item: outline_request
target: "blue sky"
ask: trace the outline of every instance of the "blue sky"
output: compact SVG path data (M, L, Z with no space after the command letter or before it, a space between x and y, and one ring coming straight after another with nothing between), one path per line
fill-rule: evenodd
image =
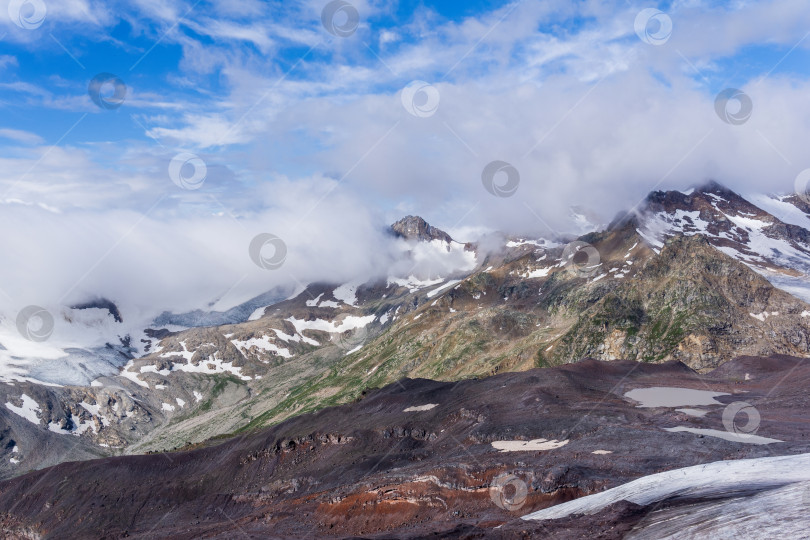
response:
M320 271L356 275L385 225L407 213L420 214L466 241L492 229L523 234L547 234L571 230L570 206L586 207L608 220L655 188L683 188L711 177L743 192L787 192L799 172L809 167L805 146L810 118L810 11L805 0L738 1L676 0L671 2L593 1L350 2L359 24L346 38L331 34L321 22L326 1L268 2L253 0L132 0L128 2L83 0L0 0L0 204L3 227L26 232L0 248L21 254L29 245L60 254L59 260L77 259L76 279L87 271L83 261L110 252L111 269L139 265L119 252L140 254L138 259L167 261L161 279L183 292L172 276L183 275L191 288L226 289L244 273L223 262L235 257L253 234L271 229L288 240L299 279L315 279ZM493 160L507 161L520 172L519 196L497 199L481 187L482 169ZM724 123L715 112L715 97L726 88L739 88L752 98L754 112L742 126ZM88 83L99 73L111 73L126 83L125 103L109 111L98 107L88 95ZM172 179L169 166L175 156L193 154L205 164L205 180L193 190ZM657 17L637 32L637 17L650 7L673 24L671 34L656 37ZM32 272L43 271L38 283L50 280L38 256L18 274L0 276L17 287ZM222 282L184 274L189 266L216 268L225 275ZM244 283L261 293L267 285L252 275ZM42 24L35 15L45 5Z
M322 82L326 71L361 69L382 73L379 78L370 75L351 87L323 85L311 93L350 98L362 93L394 93L417 75L429 81L440 79L452 66L445 62L425 62L424 69L404 70L399 74L387 73L380 60L412 54L423 39L453 47L464 38L460 26L486 20L481 27L483 40L447 78L450 82L483 79L507 65L517 68L526 60L526 47L541 34L563 41L605 29L604 19L587 8L588 2L564 3L536 21L533 36L518 36L510 43L499 39L496 46L486 41L487 24L516 7L513 3L498 1L442 2L399 2L362 8L361 27L350 39L333 38L320 25L319 3L236 2L226 10L227 2L165 2L165 14L147 2L95 2L72 0L73 8L61 13L52 5L41 27L25 31L6 23L0 50L5 82L0 93L4 112L3 127L33 133L49 145L57 142L84 111L93 113L61 141L66 144L129 141L149 142L148 128L175 121L185 113L211 110L230 98L237 69L263 74L262 84L273 85L273 76L304 84ZM691 63L711 63L710 69L688 73L710 93L722 90L725 84L741 84L776 68L776 74L807 77L810 56L806 42L798 47L789 37L775 36L740 43L726 52L688 58ZM112 114L96 110L86 95L88 80L101 71L121 76L130 89L130 100L122 109ZM533 82L541 85L545 74L562 72L577 76L571 65L576 52L550 60ZM601 45L612 43L639 45L630 23L623 34L603 36ZM629 17L647 4L615 3L609 15ZM656 5L674 16L698 2L661 2ZM741 2L712 2L721 18L724 12L745 12ZM675 36L689 32L708 32L711 27L689 29L675 24ZM215 19L224 27L205 32ZM508 17L498 25L506 29L512 20Z

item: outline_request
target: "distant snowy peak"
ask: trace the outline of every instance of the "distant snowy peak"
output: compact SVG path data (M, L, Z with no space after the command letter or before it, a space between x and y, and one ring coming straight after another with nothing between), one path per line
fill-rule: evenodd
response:
M736 193L713 181L698 188L694 188L686 191L654 191L649 194L640 210L640 214L661 213L672 214L678 211L699 212L703 221L714 221L716 227L721 228L728 225L726 215L737 215L753 218L763 219L771 223L775 218Z
M391 225L391 231L398 240L397 245L400 255L388 270L387 285L397 285L408 288L411 292L437 284L453 277L466 276L478 266L478 260L476 246L455 241L449 234L427 223L423 218L416 216L407 216Z
M686 191L657 191L650 194L634 217L638 232L653 249L660 250L667 238L678 235L703 235L714 247L764 275L777 286L810 301L810 231L805 227L810 225L807 215L796 204L795 197L753 196L759 206L714 181L703 186Z
M717 248L751 266L773 270L789 268L807 273L810 269L810 232L801 226L785 221L716 183L712 182L701 188L686 192L672 191L651 193L639 213L639 231L654 247L658 247L670 236L681 234L687 235L702 234ZM783 206L781 214L787 215L787 206ZM780 202L775 198L772 209Z
M449 243L454 241L449 234L427 223L423 218L416 216L407 216L391 225L391 229L395 235L409 240L413 240L429 242L434 240L438 240Z
M3 313L0 318L0 382L6 383L27 381L39 384L58 385L85 385L100 374L111 374L131 356L141 354L145 342L137 321L123 317L116 306L110 302L99 301L70 307L50 306L40 307L32 306L16 313ZM29 318L23 316L35 307L37 311Z
M297 297L306 288L302 286L294 290L289 287L277 287L223 311L198 309L193 311L181 313L164 312L151 321L151 326L157 328L179 328L206 327L240 323L250 320L255 320L261 316L267 308L286 299Z

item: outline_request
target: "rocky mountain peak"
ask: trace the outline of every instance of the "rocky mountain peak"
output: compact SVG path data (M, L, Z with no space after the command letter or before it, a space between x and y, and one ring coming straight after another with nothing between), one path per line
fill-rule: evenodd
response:
M644 203L635 213L638 231L648 244L659 250L668 237L702 235L714 248L731 255L739 261L760 272L780 274L775 280L803 298L810 299L810 288L800 274L810 273L810 231L799 225L782 221L779 216L785 216L785 204L796 204L788 198L782 200L776 199L778 212L773 214L715 181L710 181L685 191L655 191L649 194ZM757 204L767 203L769 197L760 197ZM800 213L802 207L796 206Z
M672 190L664 191L660 190L649 192L643 204L629 212L620 212L611 222L608 226L608 230L617 230L622 228L642 226L650 214L665 213L669 214L679 211L701 211L708 219L726 221L722 214L722 210L730 210L739 211L753 215L758 215L762 212L742 197L714 180L710 180L685 191Z
M449 234L429 224L422 218L418 216L411 216L409 215L393 224L391 228L395 235L410 240L426 241L439 240L447 242L453 241Z
M74 310L98 309L107 310L117 323L122 323L123 321L119 308L114 302L106 298L94 298L94 299L74 305L70 306Z
M662 211L670 211L678 209L687 210L700 210L707 206L717 208L718 204L726 209L731 209L748 211L755 210L759 213L758 209L738 194L713 180L711 180L685 191L653 191L647 196L643 210Z
M708 180L707 182L695 186L695 191L699 193L712 193L723 196L739 197L739 195L723 185L714 180Z

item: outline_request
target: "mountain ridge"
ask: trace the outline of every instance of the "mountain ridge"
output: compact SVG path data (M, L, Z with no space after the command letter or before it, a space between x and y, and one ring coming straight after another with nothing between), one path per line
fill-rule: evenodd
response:
M566 363L586 357L664 362L675 358L705 372L738 355L807 354L810 306L772 286L773 272L783 279L793 260L769 256L769 264L751 260L744 240L753 238L757 226L741 219L755 212L715 185L695 194L663 192L651 198L660 205L635 214L632 220L581 236L578 240L506 238L499 249L486 251L479 246L455 243L447 234L413 215L392 225L408 240L410 257L422 256L428 247L432 256L450 258L467 268L433 276L393 275L365 283L311 284L291 298L243 309L238 319L211 326L150 330L146 354L128 359L119 374L97 377L90 386L46 387L28 382L0 386L0 401L7 403L5 414L34 402L37 409L20 425L19 414L1 442L5 452L0 471L6 477L53 462L26 442L15 455L10 450L19 443L47 436L77 436L85 449L111 454L164 451L277 423L296 415L355 400L368 388L383 386L407 376L449 381ZM803 237L779 226L765 231L783 242L797 242L795 257L804 257ZM700 212L719 223L715 232L696 229ZM659 239L644 227L666 220L667 227ZM776 224L760 210L748 218ZM729 230L737 237L733 250Z

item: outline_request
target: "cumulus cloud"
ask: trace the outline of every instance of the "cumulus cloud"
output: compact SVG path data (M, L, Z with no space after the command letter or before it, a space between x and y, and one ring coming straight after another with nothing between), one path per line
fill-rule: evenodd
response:
M670 10L675 29L667 45L655 48L637 39L632 26L637 10L623 4L589 3L574 7L570 3L508 4L488 14L455 22L441 22L425 11L396 30L409 38L374 58L359 61L340 43L321 46L342 48L324 64L305 62L306 77L249 73L232 63L226 72L232 87L227 111L195 112L151 132L176 143L219 149L223 142L248 144L253 168L279 171L324 172L340 179L388 210L392 220L397 208L423 214L443 227L479 227L525 233L568 230L570 205L593 207L608 221L616 212L634 206L650 189L682 187L713 178L742 191L788 191L799 169L801 135L808 122L800 95L808 90L806 78L793 79L767 71L774 65L727 80L714 62L763 42L799 48L809 16L798 1L784 0L734 8L705 6L703 2L676 2ZM520 197L492 199L481 187L481 169L493 159L511 162L521 173ZM402 109L398 90L417 77L432 82L442 100L437 112L428 118L415 118ZM725 125L714 112L714 98L727 85L750 93L756 112L744 126ZM587 20L581 27L565 29L557 23L578 16Z
M22 130L4 128L0 130L0 137L25 144L41 144L45 142L39 135Z
M336 194L323 198L334 183L321 179L289 181L281 179L255 193L263 202L264 210L237 219L224 208L205 216L162 212L161 205L175 204L163 197L146 213L126 210L71 210L58 213L41 207L9 202L2 206L0 225L7 233L0 243L8 263L0 268L0 281L6 296L4 303L12 311L28 305L68 305L103 296L120 304L125 318L153 316L165 309L177 312L211 306L217 300L217 309L226 309L274 287L305 284L322 280L343 282L358 278L382 276L400 251L387 231L379 226L380 217L353 198ZM278 270L263 270L252 261L247 248L257 234L269 232L283 239L288 249L287 259ZM314 208L309 218L301 220L302 205Z
M585 83L562 76L547 79L542 86L527 83L498 91L451 83L436 84L441 100L438 112L429 118L413 118L400 104L398 95L367 96L338 105L326 98L291 107L275 120L276 132L266 134L272 140L266 166L275 166L301 142L277 135L311 126L309 141L317 140L316 162L326 170L348 175L346 181L361 192L392 201L408 201L407 210L421 213L444 226L481 224L511 232L566 230L570 205L588 206L608 215L635 205L651 189L681 188L713 178L741 191L768 192L790 191L796 174L807 166L802 161L802 141L810 113L801 96L810 90L805 82L776 77L740 86L754 101L754 114L744 126L724 124L715 112L714 94L695 85L689 77L673 76L666 84L643 68L632 68L595 83ZM483 189L481 175L484 166L495 159L510 162L522 175L518 196L498 200Z
M675 30L666 45L651 46L636 38L633 23L638 10L623 2L512 2L482 15L449 22L425 7L403 21L374 26L395 12L385 3L355 3L364 20L353 37L331 40L320 26L320 1L271 11L259 1L213 2L211 10L190 12L184 22L174 26L189 4L140 0L119 16L131 22L136 35L171 43L183 52L178 71L155 83L135 74L128 103L113 116L91 115L92 133L129 129L132 136L43 146L37 133L5 127L0 135L13 140L0 157L0 225L15 233L0 241L16 263L0 270L10 304L69 302L100 295L121 301L137 313L196 308L215 298L233 304L278 285L325 281L339 282L386 273L402 256L402 247L385 235L385 226L405 214L419 214L466 242L495 229L526 236L571 231L570 206L577 205L599 213L604 221L635 205L652 189L682 188L712 178L742 192L787 192L798 172L808 167L803 146L810 119L807 76L780 72L784 53L806 54L810 14L799 0L776 0L729 8L696 1L673 2L670 11ZM55 94L58 90L10 77L3 87L46 109L87 111L88 99ZM196 192L182 191L167 178L168 162L179 152L196 152L209 166L204 187ZM248 258L247 245L260 232L274 233L286 241L290 255L280 271L262 271ZM750 120L740 126L725 124L715 112L715 96L728 86L749 94L755 107ZM517 195L500 199L482 186L482 169L495 159L510 163L521 175ZM440 100L427 113L412 115L424 102L403 106L401 90L413 80L427 81ZM59 13L77 24L84 9L93 24L113 24L110 13L76 0ZM757 66L728 67L745 48L765 46L779 53Z

